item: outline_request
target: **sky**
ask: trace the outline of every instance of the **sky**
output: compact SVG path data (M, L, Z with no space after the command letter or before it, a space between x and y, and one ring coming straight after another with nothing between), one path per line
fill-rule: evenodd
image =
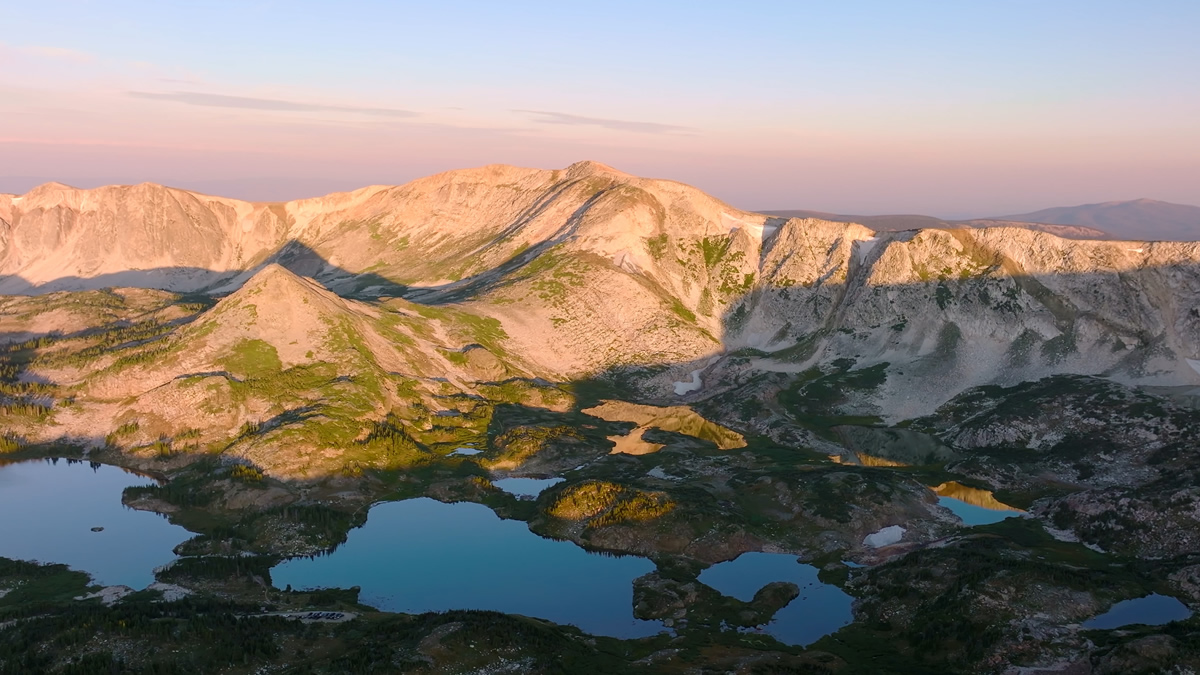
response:
M235 197L271 200L311 196L373 184L397 184L444 170L497 163L557 169L587 158L639 175L680 180L747 210L808 209L848 214L919 213L951 218L1004 215L1049 207L1142 198L1200 205L1200 3L1194 0L788 1L495 2L303 1L182 2L2 0L0 15L0 191L19 192L51 179L82 187L150 181Z

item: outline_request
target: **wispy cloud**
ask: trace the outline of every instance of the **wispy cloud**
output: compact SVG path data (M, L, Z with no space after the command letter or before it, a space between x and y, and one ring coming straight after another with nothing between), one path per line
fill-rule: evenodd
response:
M683 126L650 122L621 120L581 116L572 114L548 111L526 110L514 110L514 112L524 113L536 116L535 121L547 124L553 124L587 126L595 126L615 130L657 134L686 133L695 132L693 128Z
M375 116L402 118L417 117L419 113L400 109L351 106L325 105L277 99L270 99L205 93L177 91L171 92L148 92L130 91L127 95L137 98L175 102L198 106L293 112L343 112Z

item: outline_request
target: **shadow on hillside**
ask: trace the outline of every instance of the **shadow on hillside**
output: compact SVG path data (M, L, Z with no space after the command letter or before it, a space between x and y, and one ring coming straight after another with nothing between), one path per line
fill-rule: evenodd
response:
M332 264L308 246L294 240L286 243L260 263L247 269L223 271L203 268L178 266L117 272L88 277L66 276L41 284L34 284L18 275L0 275L0 287L9 295L41 295L55 292L126 288L158 289L183 294L202 294L223 295L235 290L262 268L272 263L280 265L298 275L314 279L332 292L349 297L377 297L383 295L402 296L409 287L373 273L355 274Z
M38 296L52 293L131 288L163 290L188 295L210 295L219 297L234 291L269 264L277 264L300 276L312 279L331 292L344 297L367 300L382 297L401 297L423 304L445 304L464 300L512 282L506 278L530 263L547 250L565 241L572 233L572 227L527 249L492 269L458 281L430 286L411 286L372 272L356 274L331 263L308 245L292 240L262 262L244 270L223 271L179 266L117 272L88 277L66 276L41 284L34 284L18 275L0 275L0 289L10 296ZM572 219L573 223L585 209L586 205Z
M747 357L768 357L793 364L847 357L864 363L907 344L932 370L949 370L959 346L998 337L992 333L1005 322L1020 323L1031 308L1041 313L1039 330L999 337L1011 341L1006 364L1018 369L1038 357L1048 362L1068 358L1084 340L1098 341L1097 333L1112 343L1114 353L1129 351L1126 363L1113 365L1118 370L1138 367L1134 362L1153 354L1181 353L1190 358L1200 357L1200 310L1181 294L1200 287L1200 262L1155 268L1145 267L1059 275L1031 275L997 252L972 252L972 256L994 256L989 269L1004 271L1003 277L961 276L933 272L927 280L890 286L870 282L872 267L891 243L905 241L908 233L892 234L880 245L857 241L845 263L845 282L828 282L836 266L812 281L783 287L760 285L728 300L719 317L721 345L713 352L691 362L667 361L628 364L604 375L619 378L639 369L656 368L688 372L709 370L713 358L740 351ZM58 288L161 288L193 298L232 292L266 265L275 263L300 276L310 278L337 295L366 301L382 297L401 297L420 304L437 305L466 301L527 278L521 270L577 232L581 217L608 191L600 191L578 208L553 235L485 272L438 286L410 286L371 272L356 274L334 264L303 243L291 240L259 264L247 270L225 271L180 267L127 271L90 278L65 277L37 286L17 276L0 277L0 288L24 287L24 294L40 295ZM493 238L501 241L553 201L553 193ZM0 343L36 339L51 333L0 332ZM129 324L124 319L61 337L80 337ZM664 291L652 274L634 273L660 291ZM681 317L702 331L700 322L685 308ZM695 400L709 392L701 388L695 395L679 396L679 401ZM864 342L857 349L845 335ZM774 243L764 240L763 257ZM1181 361L1180 372L1191 375L1190 369ZM176 320L180 325L195 317Z
M18 275L0 275L0 295L38 295L55 292L129 287L166 290L181 293L202 293L221 295L234 291L265 266L275 263L300 276L312 278L330 291L345 297L368 299L386 296L403 297L425 304L442 304L464 300L507 283L506 278L534 260L547 250L565 241L576 233L586 212L610 193L611 189L602 189L593 194L570 215L556 232L493 268L460 280L436 285L411 286L372 272L355 273L332 263L306 244L294 239L288 241L261 261L247 268L235 270L215 270L198 267L175 266L140 270L129 270L90 277L65 276L42 284L36 284ZM572 186L565 181L515 217L513 222L495 234L480 250L508 239L551 207L557 198Z
M609 455L609 438L633 432L635 422L605 422L581 412L607 399L692 405L701 415L746 435L747 450L728 452L658 428L642 439L670 448L653 461L674 462L686 470L693 457L716 456L712 468L726 455L752 455L759 468L742 470L747 482L768 474L794 477L802 464L806 475L793 481L789 490L812 485L814 503L823 501L834 476L858 472L827 460L811 450L831 445L920 466L944 463L950 451L929 434L889 426L868 415L850 415L839 408L850 392L868 392L888 377L885 363L849 330L849 307L901 289L941 312L923 324L893 328L907 320L902 311L878 314L867 329L886 338L874 346L900 352L905 343L930 346L910 367L925 368L930 377L952 378L961 355L956 347L970 340L973 328L962 318L992 311L1015 317L1017 310L999 308L983 293L994 279L937 279L897 288L863 285L871 258L853 256L846 283L755 289L731 301L720 317L728 341L721 345L723 359L633 363L563 384L575 394L574 405L564 413L522 404L497 403L487 426L486 443L508 434L514 463L527 461L520 449L524 429L567 427L578 431L579 441L566 434L532 463L529 472L553 475L572 473L578 481L583 459L604 463L603 471L587 475L587 480L646 486L672 494L692 507L735 509L701 487L644 483L652 460L635 455ZM1200 264L1184 267L1079 275L1066 281L1028 276L1004 281L1044 309L1054 329L1070 339L1030 341L1009 357L1051 360L1061 357L1099 325L1115 336L1138 334L1143 347L1115 360L1113 368L1131 367L1148 352L1164 349L1163 337L1145 333L1134 315L1107 315L1052 289L1122 283L1121 288L1139 288L1136 278L1182 276L1200 281ZM262 470L244 458L186 457L168 444L160 457L153 456L153 445L139 445L136 458L114 449L92 455L115 464L174 478L151 495L182 508L200 507L214 480L229 481L238 488L281 486L298 493L313 481L369 483L378 477L337 473L336 468L309 480L264 478ZM413 469L414 476L425 470L430 477L409 481L393 494L428 494L444 500L479 500L501 511L532 519L533 507L512 497L480 492L475 479L487 482L487 465L463 461ZM808 322L804 330L774 332L757 349L736 344L751 329L746 315L771 316L787 306L801 307ZM320 415L319 406L309 405L278 411L230 435L228 446ZM678 396L646 399L637 384L664 371L698 372L701 388ZM300 247L279 260L295 272L320 272L331 267L310 249ZM108 447L106 437L59 438L57 445L83 459L81 447ZM789 368L748 375L736 369L751 359L771 359ZM365 512L333 519L328 529L344 534ZM492 288L488 279L472 279L457 289L477 293ZM47 446L29 448L29 458L46 455ZM519 271L531 258L514 261L508 272ZM495 460L503 450L489 446ZM403 473L408 468L379 470Z
M604 398L635 398L658 404L694 404L713 412L735 410L746 424L770 412L753 402L776 396L804 378L821 377L824 389L863 386L862 378L890 376L884 372L872 375L866 369L887 367L888 358L905 357L907 376L943 383L950 395L964 388L954 378L975 359L974 344L984 341L1003 343L992 372L1011 372L1015 378L1039 369L1071 372L1061 365L1102 344L1109 347L1104 362L1069 366L1096 375L1131 374L1145 377L1149 360L1200 356L1200 307L1188 305L1187 288L1200 288L1200 263L1052 276L1014 273L998 258L992 267L1006 271L1002 277L937 275L925 281L888 286L869 283L872 267L888 246L857 242L845 263L844 282L829 282L831 271L811 282L786 286L758 286L729 299L719 317L721 344L712 352L694 360L644 358L569 384L582 394L577 412ZM366 300L390 295L429 305L464 301L523 279L522 270L550 248L572 237L580 219L602 192L580 207L553 236L484 273L441 286L413 288L373 273L357 274L332 264L308 246L292 240L254 269L234 273L181 267L132 271L85 280L64 278L30 291L76 283L154 286L168 280L203 281L205 290L232 290L265 264L276 263L301 276L312 278L337 295ZM699 387L647 399L636 385L663 372L692 375ZM856 420L836 413L836 393L825 392L829 400L819 409L798 408L802 414ZM1035 309L1040 315L1038 328L1004 333L1006 322L1021 325ZM1178 379L1200 384L1200 375L1177 358ZM681 315L683 328L703 330L696 317ZM824 421L816 431L834 441L833 424ZM81 336L111 328L108 324L65 337ZM9 334L31 339L36 334L0 333L1 344ZM770 361L769 369L756 371L756 364ZM176 320L180 326L195 317Z

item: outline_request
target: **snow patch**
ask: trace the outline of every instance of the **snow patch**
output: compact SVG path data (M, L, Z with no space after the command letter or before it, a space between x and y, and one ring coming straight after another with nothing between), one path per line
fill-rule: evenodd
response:
M75 597L74 599L80 601L94 599L100 599L101 603L109 607L128 595L134 593L133 589L127 586L118 585L103 588L98 591L82 596Z
M1194 370L1200 375L1200 360L1186 359L1185 357L1185 362Z
M873 548L879 548L897 543L901 541L906 531L904 527L895 525L882 528L876 532L871 534L864 538L863 545Z
M745 220L722 211L721 213L722 225L731 231L750 225Z
M879 237L871 237L871 238L857 241L857 246L855 246L854 251L855 256L860 260L864 260L872 249L876 246L879 241Z
M765 220L762 222L754 222L743 219L721 211L722 224L731 234L739 229L743 229L752 237L757 239L761 242L777 230L779 226L765 226Z
M682 382L674 382L674 393L681 396L693 391L699 390L702 386L701 375L703 369L691 370L691 380Z
M148 585L147 590L162 592L162 600L166 602L174 602L187 597L194 593L190 590L176 585L159 582Z

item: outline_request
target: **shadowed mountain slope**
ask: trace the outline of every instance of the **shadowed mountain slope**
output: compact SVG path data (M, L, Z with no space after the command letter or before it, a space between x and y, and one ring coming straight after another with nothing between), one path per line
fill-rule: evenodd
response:
M1200 383L1188 360L1200 357L1200 244L1070 240L1024 228L1002 227L875 231L857 224L810 218L787 219L743 212L680 183L638 178L588 161L559 172L496 166L440 174L398 187L377 187L283 204L248 204L148 185L81 191L46 185L7 205L4 289L48 290L63 285L117 285L129 279L171 290L235 291L212 311L184 333L219 324L215 337L249 324L289 364L328 343L328 325L346 323L362 336L378 368L422 376L454 371L446 363L424 363L429 344L400 348L405 339L429 338L402 328L402 315L450 322L478 339L438 345L453 350L478 342L515 372L560 381L635 368L644 394L664 400L698 400L757 374L793 373L849 359L862 368L882 367L887 375L862 411L892 419L921 416L970 386L1013 383L1060 373L1102 375L1130 382L1175 385ZM269 332L304 319L313 326L283 342ZM252 301L245 298L259 286L286 277L290 281ZM244 306L280 315L253 324ZM138 246L107 246L127 236Z

